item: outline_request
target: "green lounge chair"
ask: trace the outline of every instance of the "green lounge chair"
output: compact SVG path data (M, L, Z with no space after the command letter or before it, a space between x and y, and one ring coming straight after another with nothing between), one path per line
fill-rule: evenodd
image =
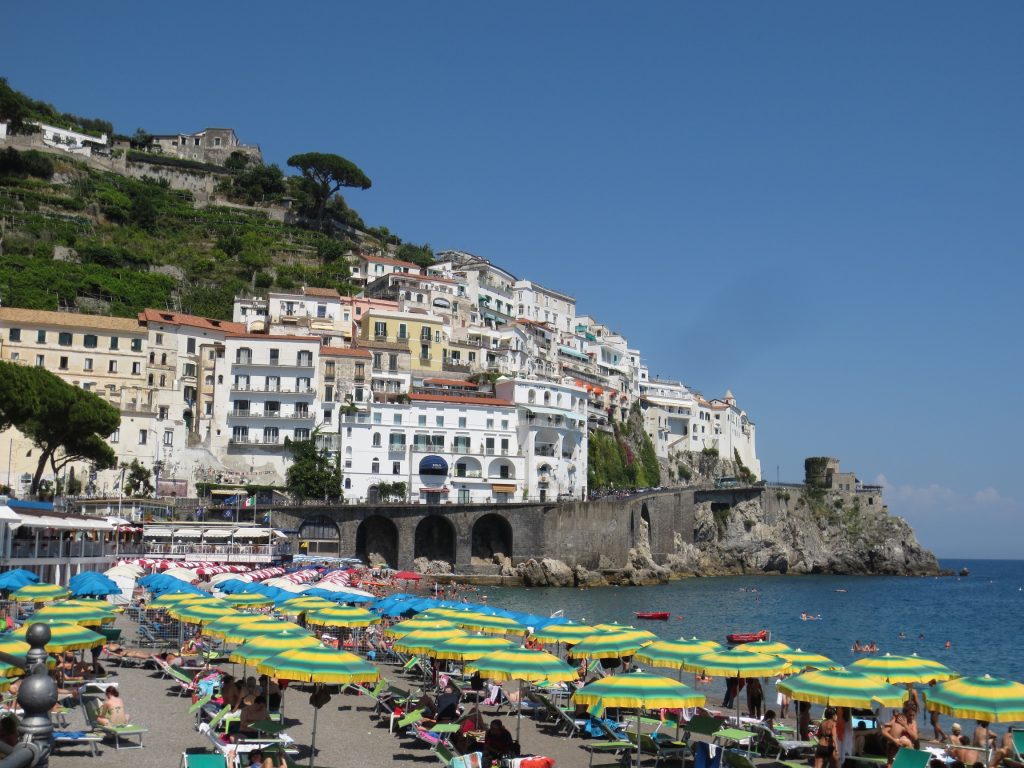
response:
M724 720L704 715L691 718L684 726L684 740L690 741L693 734L711 737L723 727Z
M683 742L677 742L668 740L660 741L646 733L638 733L626 730L627 738L637 749L642 760L645 754L655 756L655 768L659 765L662 759L671 760L678 760L682 763L692 756L691 749Z
M932 755L925 751L901 747L897 753L894 759L892 768L927 768Z
M630 741L615 740L613 741L606 741L590 742L582 745L582 748L588 751L589 755L588 768L616 768L627 765L630 756L637 747ZM595 764L595 755L600 755L604 759Z
M182 753L180 765L180 768L235 768L227 765L227 755L218 753Z
M87 726L94 732L100 733L107 737L113 737L115 750L144 748L144 734L148 732L147 728L134 724L129 724L117 726L109 725L102 725L97 722L98 713L101 705L99 700L95 698L83 698L82 707Z
M188 714L195 717L197 726L201 721L203 709L212 699L212 694L206 694L191 704L188 709Z

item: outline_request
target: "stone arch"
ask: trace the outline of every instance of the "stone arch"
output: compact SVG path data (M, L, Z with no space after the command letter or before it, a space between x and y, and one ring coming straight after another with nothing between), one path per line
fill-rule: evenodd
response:
M414 558L424 557L430 560L438 560L447 562L454 565L456 561L456 534L455 527L449 519L436 515L429 515L421 520L415 529L414 542Z
M642 504L640 515L641 521L640 529L642 535L645 537L647 546L650 547L652 540L652 526L650 513L646 502Z
M482 560L488 563L493 563L495 555L501 554L508 558L512 556L513 531L510 523L504 516L494 513L489 513L480 517L473 525L471 539L472 545L471 554L472 558Z
M477 458L470 456L465 456L458 459L455 464L454 473L454 477L482 477L482 467L480 462Z
M507 458L498 458L491 461L488 470L488 477L506 479L515 479L515 467L512 461Z
M320 555L332 557L341 557L341 540L339 527L330 519L322 514L305 520L300 527L298 535L300 542L306 542L305 554Z
M397 527L391 519L380 515L371 515L362 521L359 525L356 532L356 556L369 564L371 555L375 555L375 562L382 558L390 567L397 567L399 534Z

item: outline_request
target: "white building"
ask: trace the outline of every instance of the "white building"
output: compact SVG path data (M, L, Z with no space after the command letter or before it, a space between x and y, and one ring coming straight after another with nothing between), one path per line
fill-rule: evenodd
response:
M576 315L576 300L572 297L545 287L529 280L517 280L514 285L516 308L516 316L536 322L549 324L558 331L569 333L574 331Z
M697 398L680 382L654 379L640 385L640 404L644 419L645 431L651 439L658 458L667 458L672 451L682 451L701 450L691 446L691 442L698 440L698 436L692 434L692 425L697 409Z

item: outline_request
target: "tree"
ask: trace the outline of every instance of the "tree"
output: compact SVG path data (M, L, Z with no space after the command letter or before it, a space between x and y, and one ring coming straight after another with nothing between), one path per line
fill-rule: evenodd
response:
M287 161L289 166L297 168L308 183L305 188L312 194L318 229L322 229L325 209L331 197L344 187L350 188L369 189L373 183L359 167L345 158L335 154L311 152L291 156Z
M35 369L8 362L0 362L0 432L23 423L35 413L39 406L39 398L33 386L36 376Z
M287 471L287 487L289 492L302 499L339 499L342 494L342 474L340 468L323 452L317 449L314 435L313 439L301 441L293 441L286 438L285 445L291 452L293 460Z
M30 378L28 383L38 398L38 403L29 414L22 413L18 421L11 423L30 439L41 452L30 490L33 495L37 493L43 473L48 464L56 476L63 467L78 461L89 461L102 470L116 465L114 452L104 440L120 426L120 414L117 409L93 393L68 384L55 375L41 368L24 368Z
M120 468L125 472L123 494L129 497L146 497L153 493L154 488L150 480L152 474L150 470L141 464L137 459L133 459L131 464L121 463Z

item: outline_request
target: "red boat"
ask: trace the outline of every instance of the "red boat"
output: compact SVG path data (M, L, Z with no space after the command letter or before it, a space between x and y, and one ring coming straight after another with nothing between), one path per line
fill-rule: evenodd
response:
M755 633L733 633L726 636L728 643L732 644L736 644L766 640L769 638L769 632L763 629Z
M657 620L668 620L670 617L670 612L667 611L663 612L634 612L637 619Z

